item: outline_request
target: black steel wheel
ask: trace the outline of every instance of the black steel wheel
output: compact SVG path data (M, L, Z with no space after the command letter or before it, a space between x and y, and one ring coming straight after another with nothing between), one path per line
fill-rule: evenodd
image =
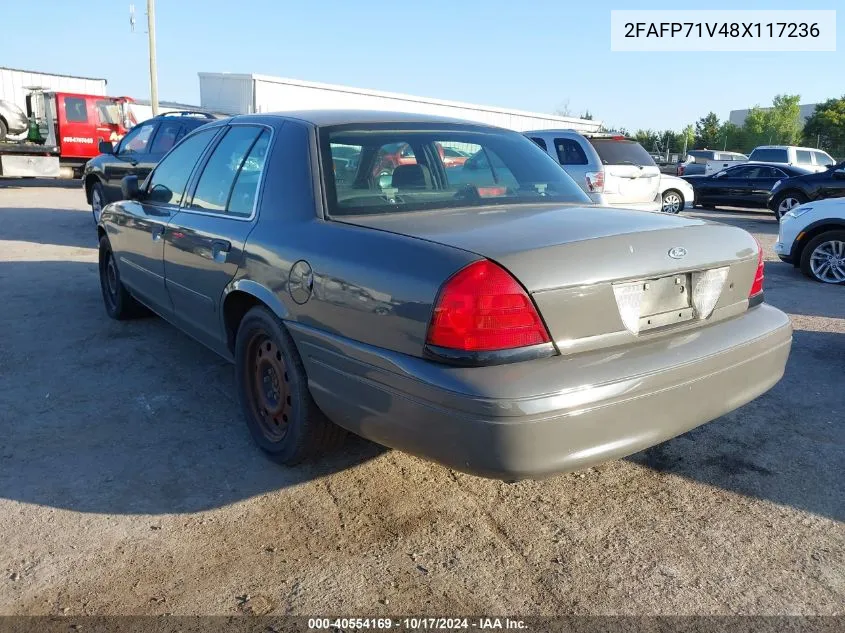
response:
M259 305L246 313L238 329L235 347L236 375L239 399L247 425L255 442L274 460L286 465L294 465L323 453L339 445L345 436L345 431L331 422L316 405L310 393L305 369L294 343L281 321L265 307Z
M99 243L99 273L101 289L105 308L108 315L115 320L123 320L143 315L147 310L131 295L122 283L114 254L107 237L102 236Z

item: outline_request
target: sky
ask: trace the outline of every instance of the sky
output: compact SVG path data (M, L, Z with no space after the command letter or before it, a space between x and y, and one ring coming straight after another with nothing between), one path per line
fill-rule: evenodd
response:
M845 43L841 35L837 52L774 53L708 52L610 52L610 10L615 9L838 9L837 32L845 33L845 3L841 0L769 1L709 0L705 5L673 1L539 0L428 0L421 2L370 0L304 2L288 0L248 0L232 1L156 0L159 99L199 105L198 72L250 72L546 113L567 104L574 116L587 110L613 128L677 130L712 111L725 120L731 110L769 104L776 93L800 94L802 104L845 95ZM8 67L107 78L109 94L149 99L149 75L145 0L135 0L136 32L130 33L128 0L41 0L36 12L25 2L4 2L0 65Z

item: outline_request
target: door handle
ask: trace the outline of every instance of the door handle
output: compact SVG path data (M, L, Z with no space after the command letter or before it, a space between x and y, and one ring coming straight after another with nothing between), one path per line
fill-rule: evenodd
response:
M154 242L159 240L162 238L164 231L164 226L157 225L152 228L151 233L152 239Z
M211 254L214 261L218 263L225 263L227 255L231 248L231 242L224 240L213 240L211 244Z
M231 248L231 243L226 240L213 240L212 243L212 250L223 253L228 253Z

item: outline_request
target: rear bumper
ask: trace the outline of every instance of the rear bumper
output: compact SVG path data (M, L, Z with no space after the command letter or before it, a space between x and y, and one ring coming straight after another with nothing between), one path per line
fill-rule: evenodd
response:
M734 318L678 336L669 336L635 347L481 368L450 367L358 344L291 323L290 328L307 368L310 389L318 405L335 423L376 442L412 453L473 474L509 480L538 477L573 470L640 451L714 419L754 399L775 385L783 374L793 338L789 318L780 311L764 304Z

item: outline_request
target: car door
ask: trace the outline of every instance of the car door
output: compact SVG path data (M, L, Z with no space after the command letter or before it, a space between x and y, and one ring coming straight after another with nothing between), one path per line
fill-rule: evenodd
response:
M244 243L254 224L260 182L271 135L270 130L260 125L234 124L227 127L225 133L210 153L191 187L192 193L166 231L164 257L166 285L174 307L176 321L190 334L213 348L225 347L225 337L220 309L220 300L226 286L235 275L242 259Z
M158 121L149 121L136 126L130 130L118 144L111 158L105 162L103 169L105 197L109 202L121 199L121 180L127 175L137 175L142 183L149 171L143 172L142 166L149 163L148 157L149 143L158 125Z
M772 189L777 181L787 177L784 171L773 167L763 165L759 166L749 167L749 172L747 176L749 184L749 189L747 194L746 203L753 206L765 206Z
M713 176L713 189L711 202L715 204L741 206L748 204L750 198L751 184L748 178L752 171L748 166L743 165L725 169Z
M116 237L118 242L116 253L122 281L146 304L164 316L173 312L172 304L164 282L164 237L165 229L180 207L189 179L205 150L218 132L218 127L188 137L160 162L147 180L138 199L121 202L121 230Z

